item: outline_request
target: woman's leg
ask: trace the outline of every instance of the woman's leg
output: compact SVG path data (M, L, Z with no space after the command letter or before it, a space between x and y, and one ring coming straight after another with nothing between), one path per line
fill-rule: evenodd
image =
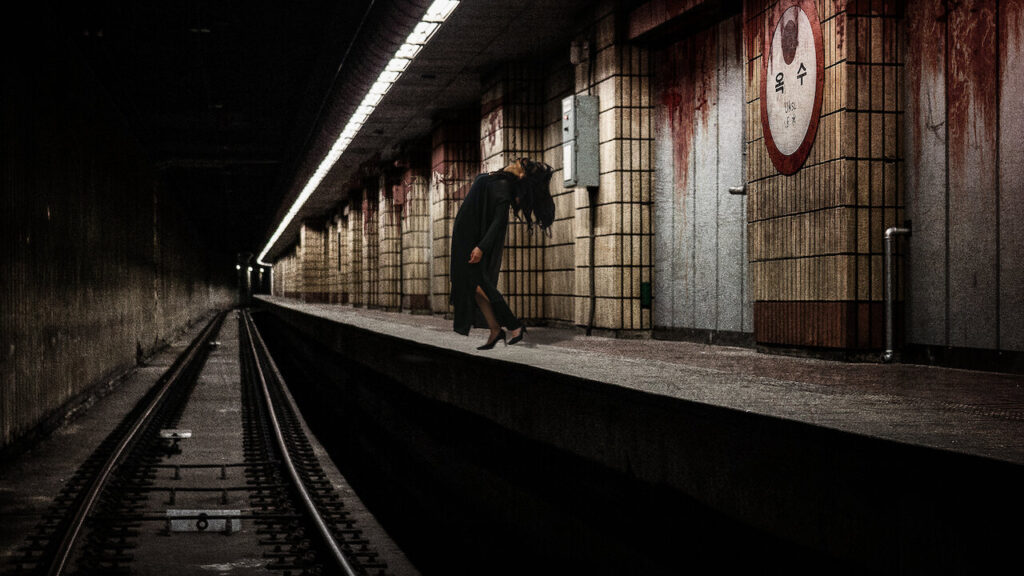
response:
M478 285L475 295L478 303L491 331L491 339L497 336L502 326L509 329L509 334L513 337L517 337L521 332L523 324L514 314L502 298L492 303L482 288Z
M500 334L500 328L490 301L487 297L482 288L478 285L475 292L475 299L488 325L490 332L488 343Z

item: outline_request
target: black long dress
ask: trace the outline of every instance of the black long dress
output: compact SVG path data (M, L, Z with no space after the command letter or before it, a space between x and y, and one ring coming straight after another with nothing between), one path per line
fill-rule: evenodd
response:
M476 287L480 286L496 310L508 308L496 286L501 264L501 258L509 216L510 203L514 193L514 175L502 171L481 175L475 179L456 216L452 234L450 271L451 289L450 300L454 309L454 331L467 336L473 324L480 327L487 326L475 302ZM468 264L474 247L479 247L483 253L481 263Z

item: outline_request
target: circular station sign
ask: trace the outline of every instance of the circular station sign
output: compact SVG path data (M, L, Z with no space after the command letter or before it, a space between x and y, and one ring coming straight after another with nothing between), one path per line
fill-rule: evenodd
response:
M781 0L769 14L763 51L760 89L761 119L766 147L774 166L783 174L793 174L804 164L814 141L821 109L824 79L824 57L821 28L814 0Z

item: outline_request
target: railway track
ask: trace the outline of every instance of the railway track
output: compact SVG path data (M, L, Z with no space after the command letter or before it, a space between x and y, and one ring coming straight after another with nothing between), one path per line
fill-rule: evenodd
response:
M182 450L188 451L192 431L178 427L212 349L218 347L217 334L235 332L234 326L224 326L228 312L215 317L75 473L5 573L20 575L179 573L183 556L204 554L201 547L245 557L249 571L291 574L384 575L388 568L348 510L322 468L283 380L247 309L236 315L242 431L241 458L238 462L181 460ZM218 507L204 509L184 505L190 497L217 501ZM145 558L145 569L137 568L140 558ZM226 547L224 537L236 538Z

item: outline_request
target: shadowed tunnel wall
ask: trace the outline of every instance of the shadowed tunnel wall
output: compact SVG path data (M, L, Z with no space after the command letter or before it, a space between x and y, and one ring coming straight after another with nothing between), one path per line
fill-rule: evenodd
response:
M174 207L174 193L157 185L158 177L141 144L129 134L126 121L77 54L50 28L43 10L35 9L6 42L12 42L2 91L2 196L0 200L0 449L61 416L94 387L115 377L212 309L234 304L234 271L229 262L215 275L184 215Z

